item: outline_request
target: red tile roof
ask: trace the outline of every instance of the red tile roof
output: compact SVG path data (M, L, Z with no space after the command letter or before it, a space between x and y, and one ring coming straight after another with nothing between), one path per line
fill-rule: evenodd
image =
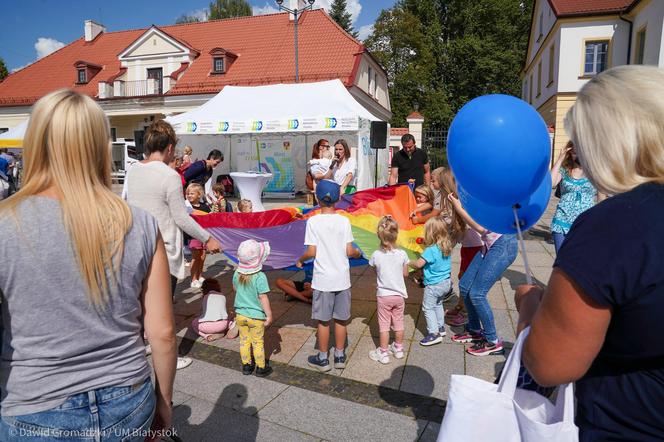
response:
M390 128L390 136L401 136L407 134L409 129L407 128Z
M425 117L417 111L413 111L405 118L410 119L422 119Z
M619 13L626 11L641 0L548 0L557 17L579 16L592 15L599 15Z
M255 85L294 82L294 25L286 13L273 14L158 27L165 33L199 52L199 56L181 75L176 84L166 95L217 93L226 85ZM89 43L80 38L55 52L8 76L0 85L0 106L30 105L43 95L59 88L68 87L94 97L98 95L98 82L112 78L122 70L117 56L150 28L103 33ZM349 85L353 83L355 61L364 50L362 45L339 27L323 10L319 9L303 14L298 25L299 51L299 75L302 82L320 81L338 78ZM215 47L221 47L239 56L225 74L211 76L212 57L208 52ZM104 67L86 84L76 84L77 74L73 64L78 60L84 60ZM164 76L172 74L164 71Z

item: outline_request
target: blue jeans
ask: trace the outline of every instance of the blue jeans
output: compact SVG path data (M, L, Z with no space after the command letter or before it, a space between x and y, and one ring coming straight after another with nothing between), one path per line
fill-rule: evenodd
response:
M439 284L425 286L424 290L422 306L427 326L427 330L429 334L438 334L441 329L444 329L444 317L443 300L446 295L450 292L452 288L450 279L445 279L438 283Z
M132 386L103 388L71 396L62 404L54 409L21 416L3 416L0 421L0 440L4 442L17 441L74 441L78 442L89 441L143 441L148 434L156 406L156 399L150 378L142 383Z
M552 233L554 244L556 255L557 255L562 244L566 236L565 234L556 232L552 232Z
M459 290L465 304L468 314L468 321L467 330L473 332L482 332L487 340L494 342L498 340L493 315L487 296L490 289L517 257L518 245L515 234L507 234L501 236L492 246L484 257L481 253L477 253L459 282Z

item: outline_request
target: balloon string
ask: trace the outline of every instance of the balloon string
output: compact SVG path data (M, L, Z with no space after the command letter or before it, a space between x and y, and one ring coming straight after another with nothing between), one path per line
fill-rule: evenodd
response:
M525 271L526 281L528 285L532 285L532 277L531 270L529 265L526 251L525 244L518 217L516 205L513 210L518 237L518 239L525 266Z

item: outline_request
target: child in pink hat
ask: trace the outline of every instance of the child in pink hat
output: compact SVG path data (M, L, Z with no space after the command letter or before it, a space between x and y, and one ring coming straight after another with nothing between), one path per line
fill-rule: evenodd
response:
M250 375L255 370L256 376L263 377L268 376L272 370L265 358L264 345L264 330L272 321L272 313L268 297L269 287L267 277L262 271L262 266L270 252L270 246L268 242L258 242L254 240L246 240L241 243L238 249L238 266L233 276L233 286L236 292L234 307L236 312L236 323L239 330L240 346L240 351L243 375ZM254 364L252 361L252 349Z

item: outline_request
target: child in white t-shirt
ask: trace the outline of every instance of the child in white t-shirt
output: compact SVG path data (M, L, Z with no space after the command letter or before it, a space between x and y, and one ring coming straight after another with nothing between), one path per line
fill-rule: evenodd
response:
M208 278L203 281L201 288L204 296L202 302L201 309L202 307L201 315L193 320L191 325L193 330L207 341L212 341L217 338L213 335L225 332L228 328L228 314L226 308L226 298L221 292L220 284L216 279Z
M333 181L323 180L317 185L316 196L321 207L321 212L307 220L304 245L308 248L295 264L300 269L305 261L315 257L313 276L311 286L313 290L312 307L312 318L318 321L317 334L319 347L318 353L308 358L308 364L320 371L331 371L328 355L330 331L330 321L334 318L335 326L334 367L340 369L345 368L346 360L345 348L346 332L346 324L350 317L351 303L349 257L359 258L362 254L351 245L354 240L349 220L341 215L335 213L334 205L340 198L340 186Z
M396 247L399 228L398 224L391 216L387 215L380 220L377 229L377 234L380 240L380 248L373 253L368 264L375 267L377 276L377 311L379 330L379 347L369 353L369 357L373 360L385 364L389 363L389 354L391 353L398 359L404 358L404 350L403 346L405 297L407 299L407 293L404 278L408 276L408 267L409 259L405 251ZM395 333L395 340L388 348L390 324Z

